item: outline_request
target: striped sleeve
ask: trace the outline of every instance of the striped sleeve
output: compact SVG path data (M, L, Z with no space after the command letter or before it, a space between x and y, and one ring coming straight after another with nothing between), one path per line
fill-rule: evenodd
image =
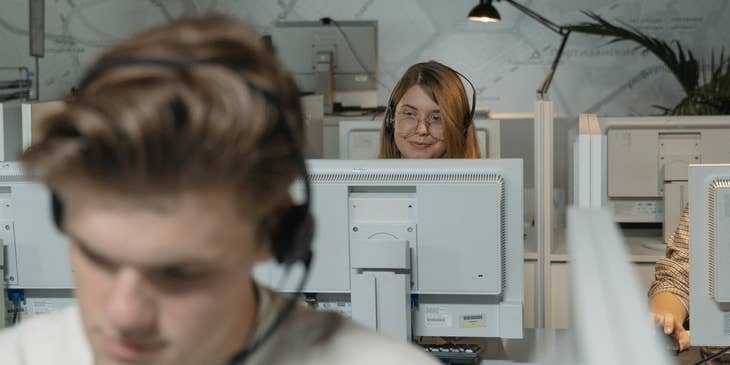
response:
M655 269L655 279L650 287L648 295L651 297L660 292L667 292L675 294L686 306L689 302L689 209L685 208L680 219L680 223L676 229L668 238L667 243L666 257L659 259L656 264Z

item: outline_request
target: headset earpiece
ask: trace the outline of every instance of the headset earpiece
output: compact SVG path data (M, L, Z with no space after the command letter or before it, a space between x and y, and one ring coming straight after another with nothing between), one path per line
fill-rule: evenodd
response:
M58 231L63 232L63 223L64 207L64 203L60 195L56 191L51 191L51 197L50 195L51 203L51 209L52 217L54 224Z
M450 67L445 66L455 73L463 78L469 84L472 89L472 100L470 113L464 117L463 125L462 134L466 137L470 124L473 123L474 118L475 114L476 102L476 90L472 82L463 74Z
M298 205L289 208L281 218L279 224L279 229L277 235L272 238L272 251L278 263L285 264L292 264L305 259L310 255L311 248L314 232L314 219L308 208L304 206Z
M392 99L392 93L389 99L388 106L386 112L385 128L386 132L390 135L394 134L395 112L395 106Z

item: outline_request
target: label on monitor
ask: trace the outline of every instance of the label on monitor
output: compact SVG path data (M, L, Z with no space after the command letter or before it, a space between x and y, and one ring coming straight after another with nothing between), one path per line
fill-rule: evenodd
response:
M447 328L452 327L452 317L444 308L440 307L430 307L424 309L425 315L425 327L430 328Z
M459 328L486 328L486 314L472 314L468 315L461 315L460 318Z
M339 302L317 302L316 305L317 310L333 312L338 313L343 316L348 318L352 318L352 310L351 303L342 301L343 302L337 301Z

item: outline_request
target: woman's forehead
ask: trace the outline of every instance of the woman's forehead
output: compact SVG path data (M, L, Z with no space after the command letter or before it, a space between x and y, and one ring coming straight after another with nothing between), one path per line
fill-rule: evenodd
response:
M403 107L430 112L439 110L439 106L423 88L419 85L414 85L407 90L398 102L398 106Z

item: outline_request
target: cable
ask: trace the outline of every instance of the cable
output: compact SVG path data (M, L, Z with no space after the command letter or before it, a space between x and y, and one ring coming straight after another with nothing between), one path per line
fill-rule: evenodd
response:
M34 100L40 100L40 91L39 84L40 80L39 57L35 55L35 72L34 76L35 80L35 91Z
M712 355L709 356L694 364L695 365L700 365L715 359L721 356L730 350L730 346L728 346Z
M378 77L377 77L365 67L347 35L336 20L328 17L320 18L320 23L327 25L333 23L341 34L360 67L367 73L382 87L390 94L391 90L380 81Z
M14 305L13 312L12 322L11 322L13 325L17 323L18 318L20 310L20 306L18 302L13 302Z
M8 289L7 294L9 299L13 304L13 314L11 324L16 324L20 319L20 314L22 310L22 304L25 300L25 295L24 290L20 289Z
M271 337L293 310L299 299L299 294L301 294L310 273L310 266L312 257L311 254L303 262L305 267L305 271L295 294L293 294L274 322L258 340L251 346L246 348L233 356L227 363L229 365L234 365L241 364L249 355L253 353L264 343Z

